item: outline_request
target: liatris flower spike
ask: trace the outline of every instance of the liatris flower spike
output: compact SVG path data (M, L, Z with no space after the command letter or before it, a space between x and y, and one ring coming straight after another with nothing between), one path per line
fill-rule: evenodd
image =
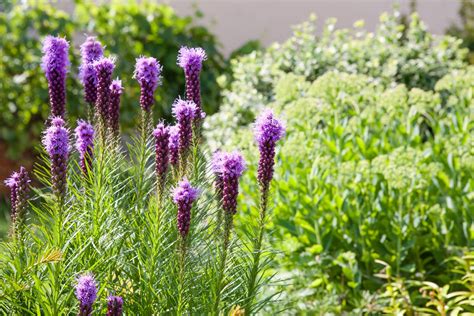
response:
M216 191L219 201L223 200L222 199L223 187L223 181L221 173L221 170L222 160L224 156L224 152L220 151L216 151L213 155L212 157L211 166L215 176L215 183Z
M229 153L223 152L218 152L214 154L213 161L213 170L218 178L218 191L221 190L222 202L222 207L227 214L235 215L237 209L238 181L246 167L245 160L239 152L233 152Z
M49 36L47 36L43 42L43 47L42 68L45 73L48 82L49 96L52 116L57 116L64 117L65 113L66 95L66 76L69 64L68 54L69 44L64 38Z
M272 110L267 109L257 118L254 128L255 138L258 144L260 153L260 158L258 168L258 180L264 191L268 190L269 184L273 177L273 172L275 152L275 143L285 135L285 128L282 122L274 116Z
M110 86L112 82L112 74L115 67L115 63L113 59L109 58L102 58L94 62L94 67L97 74L97 89L96 110L99 115L102 124L106 124L107 122L109 104L110 92Z
M93 126L87 122L82 120L78 120L78 125L75 130L76 144L76 148L80 155L80 166L84 174L87 174L87 170L91 168L92 163L94 132Z
M161 195L163 191L166 179L166 175L168 167L169 161L169 129L163 123L159 123L153 133L155 140L155 155L156 173L158 184L158 193Z
M92 306L95 301L97 297L97 286L96 282L94 278L91 274L84 274L78 278L75 294L79 302L79 316L87 316L92 315Z
M83 85L84 89L84 95L86 102L92 106L95 104L97 95L97 76L95 68L93 63L103 57L103 48L100 42L95 39L95 37L88 37L85 42L81 46L81 50L82 62L79 71L79 76Z
M66 188L66 181L67 163L70 149L69 144L69 132L64 126L65 124L63 119L59 117L54 117L51 122L51 126L46 131L42 141L51 161L51 166L52 188L53 192L58 198L62 198L64 196Z
M108 114L108 121L109 119L108 125L109 127L115 135L118 135L119 129L120 102L120 98L122 94L123 90L121 80L115 79L117 80L113 80L110 86L110 96Z
M179 157L179 127L176 125L174 125L169 128L169 149L170 161L171 165L175 167L178 165Z
M107 299L107 316L121 316L123 312L123 301L122 297L118 296L109 296Z
M201 107L200 80L199 78L202 67L202 62L206 60L207 58L205 51L201 48L193 48L183 47L179 50L178 59L178 65L183 69L185 73L186 87L186 99L192 101L196 104L197 110L197 115L195 119L203 118L204 113Z
M181 99L177 99L173 105L172 111L178 123L179 133L179 151L181 156L180 159L184 159L183 155L189 150L192 140L193 134L192 122L195 117L197 109L193 101L186 101Z
M26 207L27 207L28 196L30 189L30 184L31 180L29 179L27 171L24 167L20 167L19 172L14 172L11 177L6 180L5 183L10 189L11 193L11 214L13 230L13 236L21 235L22 225L25 218Z
M141 57L136 60L136 65L134 73L134 77L139 83L141 90L140 100L140 104L142 108L145 112L149 111L154 102L154 93L161 80L161 76L162 68L158 61L152 57Z
M173 191L173 200L178 208L177 218L177 222L178 230L182 238L186 238L189 231L190 224L191 218L191 209L194 202L197 198L200 192L195 188L193 188L187 179L183 179Z

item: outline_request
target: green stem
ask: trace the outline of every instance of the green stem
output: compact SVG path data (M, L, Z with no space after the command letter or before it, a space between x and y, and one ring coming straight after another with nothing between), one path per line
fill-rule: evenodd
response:
M223 287L223 281L225 272L225 268L228 250L230 242L231 231L233 224L233 218L231 214L225 213L225 220L224 237L222 245L219 268L217 283L216 294L216 298L214 306L214 314L217 316L219 315L219 307L221 299Z
M184 291L185 279L185 274L186 248L186 241L184 237L180 238L179 249L179 274L178 279L179 277L178 292L178 304L177 315L184 315L185 306L184 295L185 289Z

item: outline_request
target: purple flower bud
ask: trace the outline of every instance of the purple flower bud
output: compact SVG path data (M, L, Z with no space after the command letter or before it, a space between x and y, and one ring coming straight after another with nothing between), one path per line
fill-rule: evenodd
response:
M179 50L178 59L178 65L183 68L185 73L186 87L186 99L192 101L196 104L197 110L197 114L196 119L204 118L201 113L202 111L201 106L200 83L200 78L199 78L202 67L202 62L206 60L207 58L205 51L201 48L194 48L183 47Z
M52 116L57 116L64 117L65 113L66 93L66 76L69 64L68 54L69 44L64 38L48 36L43 40L43 49L42 68L45 73L48 83L50 103Z
M69 144L69 131L64 127L64 123L63 119L59 117L54 117L51 122L51 126L46 131L43 137L42 142L51 160L52 189L54 194L59 197L64 196L66 185L66 181L67 163L70 149Z
M115 63L113 59L109 58L102 58L94 62L94 67L96 71L97 75L97 89L96 110L105 124L107 121L107 115L109 104L110 91L110 87L112 80L112 74L115 67Z
M166 177L166 173L168 168L169 160L169 140L170 136L169 133L169 129L164 124L160 123L153 132L153 135L155 139L155 154L156 174L158 181L158 185L160 192L163 188L165 183Z
M91 63L103 57L103 53L104 51L102 46L100 42L96 40L96 37L90 36L89 36L84 43L80 46L80 50L83 64Z
M116 135L119 131L119 126L120 104L120 98L122 94L123 90L121 80L115 79L117 80L113 80L110 86L110 96L108 114L108 118L109 120L108 125Z
M271 110L267 109L258 117L255 123L254 130L255 138L258 144L260 153L260 157L258 169L258 180L265 192L268 189L269 184L273 177L273 172L275 152L275 143L285 135L285 128L282 122L276 118Z
M20 167L19 172L14 172L11 177L5 180L5 184L10 188L11 194L11 215L13 227L13 234L16 235L21 227L21 223L25 220L24 215L26 211L28 196L30 189L30 184L31 180L29 179L27 171L24 167Z
M187 179L183 179L173 191L173 200L178 208L177 218L177 222L178 230L183 239L186 237L189 231L190 224L191 218L191 210L193 202L198 198L199 192L196 188L193 188Z
M174 102L172 111L178 123L179 131L179 151L182 156L188 151L192 141L193 132L192 125L193 119L195 118L197 109L193 101L187 101L180 99L178 99Z
M212 168L217 177L218 193L221 193L222 202L222 206L225 211L230 214L235 214L237 209L238 181L246 167L245 161L239 152L226 153L224 152L218 152L214 154Z
M176 125L169 127L169 149L170 161L171 165L176 166L178 166L177 165L179 161L179 127Z
M87 170L91 168L92 164L94 132L93 126L87 122L82 120L78 120L78 125L75 130L76 144L76 148L80 155L80 166L84 174L87 174Z
M143 110L147 112L149 111L154 102L154 93L157 87L161 82L161 77L162 67L156 59L152 57L141 57L136 60L136 67L134 73L134 77L139 83L141 90L140 100L140 104Z
M85 274L80 276L77 282L76 289L75 293L80 305L79 306L79 316L88 316L92 314L92 306L95 301L97 297L97 286L96 282L94 278L91 274Z
M107 316L121 316L123 312L123 301L122 297L118 296L109 296L107 299Z

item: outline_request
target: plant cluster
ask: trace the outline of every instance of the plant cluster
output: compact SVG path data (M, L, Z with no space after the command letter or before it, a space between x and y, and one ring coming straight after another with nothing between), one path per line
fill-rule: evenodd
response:
M108 52L117 57L115 75L120 76L126 90L122 97L121 125L125 133L129 131L138 123L136 101L139 97L140 91L129 74L129 69L133 69L133 61L136 56L152 54L161 60L167 74L163 78L164 89L157 91L156 97L160 102L154 111L156 120L159 116L171 120L170 109L160 104L171 104L176 95L183 94L184 78L181 74L181 70L175 61L175 52L183 45L203 47L209 54L207 69L202 78L203 100L203 108L209 113L214 113L217 109L220 90L216 88L215 79L222 70L224 61L217 49L218 45L214 36L203 27L195 26L193 17L178 17L170 6L149 1L105 2L99 5L89 1L74 1L74 11L69 14L44 1L13 1L12 5L0 11L0 45L2 52L0 59L0 110L0 137L2 145L6 147L8 157L18 159L25 151L32 152L34 142L40 138L44 122L49 115L47 91L42 88L46 83L46 78L40 74L41 48L39 39L49 34L64 36L81 42L84 38L84 34L94 35L100 40L107 43ZM82 60L77 52L79 45L73 45L70 50L71 74L68 78L67 95L70 106L68 110L69 117L74 120L85 115L86 104L91 101L81 93L81 74L87 75L87 68L80 73L76 72Z
M238 205L239 185L247 165L240 151L215 152L210 163L202 146L201 128L206 115L201 101L201 71L207 56L204 49L181 47L177 63L185 75L186 99L177 98L171 106L176 125L168 126L160 121L153 130L153 108L156 92L164 81L162 74L167 70L153 57L137 57L133 77L138 82L140 113L139 134L126 143L128 151L124 150L118 118L121 113L122 86L120 80L113 80L118 60L107 56L103 46L95 37L89 37L81 46L82 62L79 69L88 109L88 120L78 120L73 142L69 124L66 85L70 65L68 56L69 44L64 38L48 36L43 41L42 68L45 74L49 93L50 115L43 134L43 163L38 165L35 174L44 186L32 188L27 171L23 167L4 182L11 190L12 224L9 240L0 244L0 313L26 315L30 314L59 315L75 313L82 316L104 313L115 316L125 313L140 315L172 314L222 315L249 315L258 313L273 297L263 296L262 291L273 278L267 271L272 257L266 245L266 226L270 224L270 189L274 173L275 149L286 128L271 110L264 111L255 123L255 138L260 154L257 172L259 195L252 207L259 215L244 226L235 225L234 218L242 206ZM34 199L28 199L30 190L34 190Z

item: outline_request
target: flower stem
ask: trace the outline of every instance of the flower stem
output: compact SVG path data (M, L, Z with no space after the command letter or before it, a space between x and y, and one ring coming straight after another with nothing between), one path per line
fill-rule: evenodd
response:
M223 281L225 273L225 268L228 251L233 223L233 219L232 214L226 213L225 216L225 223L222 247L221 252L219 267L217 283L215 304L214 305L214 314L218 316L219 314L219 307L221 299L223 288Z

